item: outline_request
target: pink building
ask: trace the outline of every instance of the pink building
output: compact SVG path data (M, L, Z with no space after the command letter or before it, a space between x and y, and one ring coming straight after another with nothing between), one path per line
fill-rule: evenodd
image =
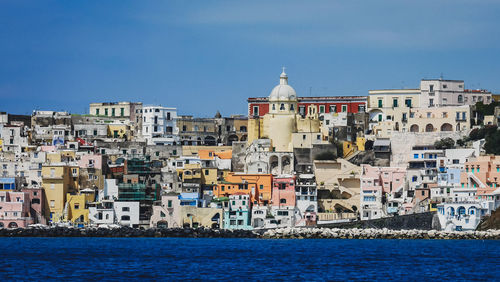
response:
M272 201L272 206L281 208L288 207L295 207L296 203L295 184L295 179L294 175L289 177L277 177L273 178Z
M477 195L480 200L482 195L490 194L498 188L500 183L500 156L480 156L473 160L464 163L464 171L461 172L461 184L462 188L476 188L477 190L476 197Z
M78 162L78 166L81 168L89 168L102 169L102 155L98 154L85 154L87 155L82 155L79 161Z
M404 201L403 193L406 175L406 169L397 167L374 167L370 165L362 164L362 174L360 179L361 185L361 219L374 219L388 216L391 214L397 213L400 211L404 211L403 205Z
M44 199L43 188L26 188L22 190L22 192L27 193L30 200L30 216L33 220L33 223L42 224L47 224L47 221L44 215Z
M0 227L4 228L8 228L27 227L28 225L34 223L30 216L30 203L29 194L24 192L0 191Z

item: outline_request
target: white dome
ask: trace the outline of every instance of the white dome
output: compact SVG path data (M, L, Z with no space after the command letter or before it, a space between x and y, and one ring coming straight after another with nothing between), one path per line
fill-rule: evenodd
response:
M273 88L269 97L269 102L276 101L295 101L297 100L297 96L295 90L289 85L287 80L288 78L284 70L280 76L280 84Z

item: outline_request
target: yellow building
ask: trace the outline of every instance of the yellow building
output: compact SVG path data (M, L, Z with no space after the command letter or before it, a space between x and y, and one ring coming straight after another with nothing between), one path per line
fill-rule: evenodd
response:
M76 224L80 223L84 224L88 224L89 220L88 218L89 214L89 211L86 204L90 202L93 202L94 198L94 193L88 193L77 195L72 195L68 193L66 197L67 201L65 205L65 221L69 221Z
M261 118L249 119L248 124L248 145L257 139L266 138L270 138L273 151L280 152L292 152L294 147L294 143L300 140L294 140L293 133L316 133L320 132L320 123L318 119L317 114L303 118L297 111L297 96L295 91L288 83L288 77L284 71L280 76L280 84L275 87L269 96L269 112ZM311 142L307 142L306 146L310 146Z
M65 163L52 163L47 165L42 166L42 185L45 195L46 216L52 221L57 222L63 220L64 216L64 210L67 194L71 192L77 192L78 186L79 166L72 166Z
M4 151L3 150L3 139L0 139L0 152Z
M359 210L360 200L360 182L361 168L341 158L334 161L324 160L314 160L314 171L317 183L319 184L318 191L318 201L319 219L327 221L340 219L355 218Z
M109 124L108 127L108 137L113 138L126 138L124 139L129 140L131 139L131 135L130 126L125 124Z
M471 114L469 105L463 106L436 107L428 108L422 108L393 110L391 116L384 116L382 122L379 122L372 127L374 134L380 138L390 138L392 132L412 132L416 133L423 132L453 132L466 131L470 129L470 118Z

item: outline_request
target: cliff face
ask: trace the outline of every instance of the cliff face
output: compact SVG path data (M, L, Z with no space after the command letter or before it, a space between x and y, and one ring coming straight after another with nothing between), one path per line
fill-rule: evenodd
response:
M493 212L492 212L491 216L485 217L478 226L477 229L478 230L485 230L496 229L500 229L500 209L498 209Z

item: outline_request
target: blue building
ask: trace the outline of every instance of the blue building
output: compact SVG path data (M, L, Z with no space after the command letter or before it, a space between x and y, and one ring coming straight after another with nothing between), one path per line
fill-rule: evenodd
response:
M224 229L243 229L248 230L252 229L250 217L251 216L250 209L250 198L248 194L242 193L236 193L229 196L229 203L228 207L224 209Z
M16 189L15 178L0 178L0 190L14 190Z

